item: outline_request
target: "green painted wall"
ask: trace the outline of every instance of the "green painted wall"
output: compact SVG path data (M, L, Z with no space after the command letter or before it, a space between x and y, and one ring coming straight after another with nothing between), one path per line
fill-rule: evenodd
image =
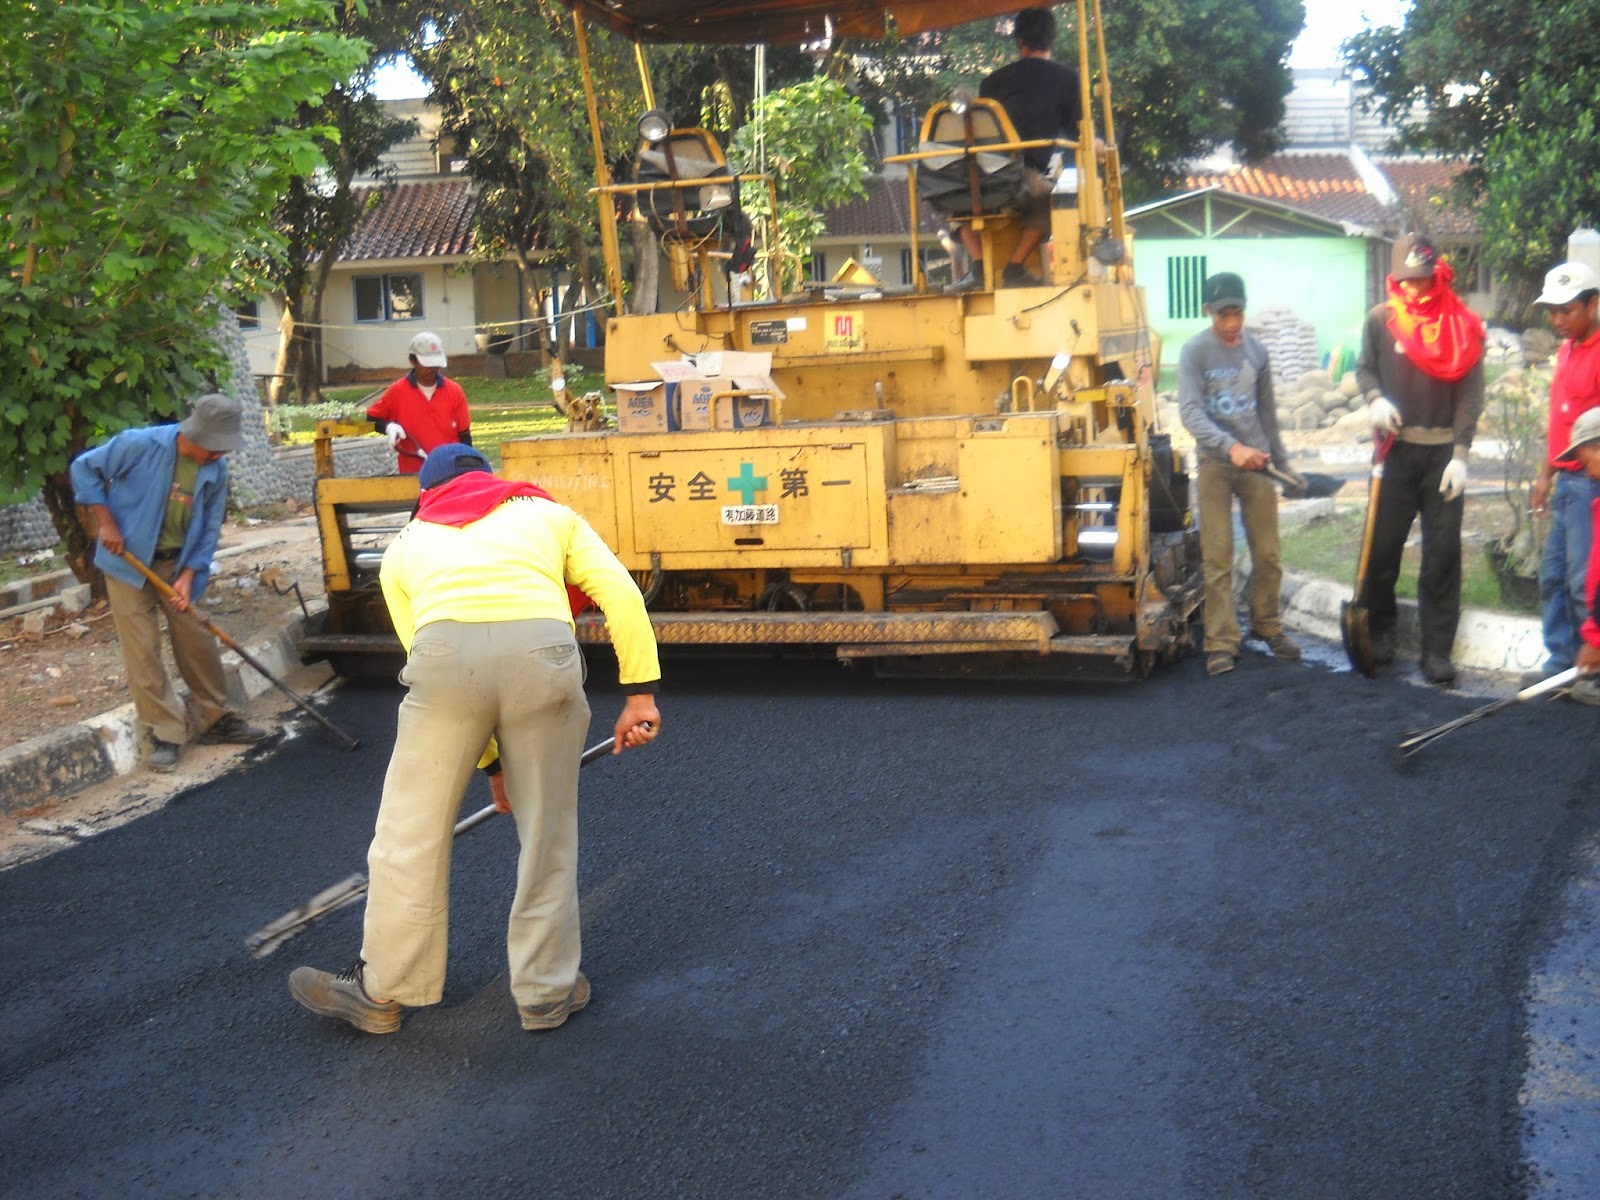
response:
M1168 289L1168 258L1205 255L1207 274L1230 270L1245 279L1249 311L1282 306L1316 327L1319 356L1340 344L1356 349L1367 306L1367 240L1358 237L1308 235L1304 237L1226 238L1134 237L1135 277L1145 290L1149 320L1162 339L1162 386L1174 382L1178 351L1186 340L1208 325L1207 318L1181 319L1172 317Z

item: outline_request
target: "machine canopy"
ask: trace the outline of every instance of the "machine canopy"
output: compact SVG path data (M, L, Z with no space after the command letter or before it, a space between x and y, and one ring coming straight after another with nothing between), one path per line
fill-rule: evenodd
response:
M892 0L888 2L837 0L578 0L564 0L587 18L604 24L633 41L666 43L781 44L810 42L842 37L880 39L891 21L901 37L1015 11L1026 5L1014 0Z

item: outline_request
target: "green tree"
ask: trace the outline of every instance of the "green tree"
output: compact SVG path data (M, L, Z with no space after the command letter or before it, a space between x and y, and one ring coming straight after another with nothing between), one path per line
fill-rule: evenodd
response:
M758 121L762 126L766 155L765 170L774 177L780 208L779 240L783 255L783 291L798 283L803 276L812 242L825 231L824 210L863 196L873 167L867 153L874 124L862 103L834 79L818 76L768 94L749 122L735 133L731 156L746 169L756 169L754 146ZM746 185L743 204L759 228L770 218L770 197L764 186Z
M452 136L470 177L479 185L475 237L479 253L492 260L510 257L518 264L529 311L539 310L535 269L567 266L575 276L565 310L580 289L594 290L599 233L589 189L594 183L594 153L579 74L579 58L570 10L554 0L503 0L493 5L454 5L440 16L435 37L412 53L420 72L429 79L442 112L441 136ZM606 29L589 27L587 38L600 106L603 144L608 161L632 147L639 106L637 92L625 87L634 74L632 47Z
M1591 5L1569 2L1533 6L1508 0L1435 0L1411 7L1404 24L1371 30L1345 43L1344 58L1372 86L1375 109L1403 129L1401 144L1407 148L1467 157L1470 166L1458 178L1456 201L1479 207L1485 261L1510 283L1507 315L1524 308L1544 270L1564 256L1566 239L1574 227L1600 219L1600 146L1595 137L1595 109L1600 103L1600 28Z
M1137 4L1102 4L1116 134L1130 200L1157 195L1181 181L1189 161L1227 143L1248 161L1275 151L1292 77L1286 63L1289 49L1305 23L1302 0L1155 0ZM863 94L887 96L915 117L956 86L975 87L985 74L1017 56L1008 21L988 19L908 39L894 39L854 49L873 63ZM1074 8L1056 7L1060 32L1053 58L1078 67ZM1091 80L1097 76L1096 56L1091 52Z
M420 22L416 4L405 0L368 0L364 5L344 4L337 11L337 32L366 41L372 50L364 65L346 82L336 82L326 96L299 104L295 124L313 134L326 165L313 174L290 177L275 211L279 240L263 257L259 273L264 287L280 308L279 344L269 396L270 404L281 403L292 390L307 405L320 400L322 373L319 337L327 282L339 254L365 213L381 202L392 185L394 170L382 165L383 153L417 131L415 121L392 118L370 90L375 64L411 45Z
M330 6L311 0L276 0L275 4L182 0L43 1L12 7L0 32L0 97L8 152L0 158L0 257L0 355L9 366L0 405L0 430L11 453L0 457L0 489L21 500L41 488L78 577L90 578L87 540L76 517L67 465L91 440L180 411L181 402L206 386L220 366L211 333L218 298L245 274L240 249L272 240L270 213L289 176L311 174L320 159L314 131L295 126L298 105L313 102L363 61L365 46L326 29Z

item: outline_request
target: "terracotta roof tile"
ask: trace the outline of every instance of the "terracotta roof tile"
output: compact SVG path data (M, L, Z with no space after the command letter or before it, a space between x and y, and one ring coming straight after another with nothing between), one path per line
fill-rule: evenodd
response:
M909 233L908 206L908 189L904 180L879 177L870 183L867 196L825 212L827 236L843 238L867 238ZM942 226L938 216L927 204L919 204L920 213L919 232L931 235Z
M363 218L340 255L340 261L352 261L464 256L473 250L472 228L475 205L470 183L466 178L447 178L400 184ZM371 196L379 189L357 189Z
M1190 174L1185 181L1185 191L1215 186L1236 193L1270 199L1331 220L1372 227L1382 226L1389 215L1383 205L1371 195L1346 152L1277 154L1254 164L1239 166L1227 171Z
M1478 233L1478 221L1473 207L1462 208L1453 202L1450 185L1467 164L1462 159L1409 158L1377 159L1376 164L1386 177L1399 198L1402 209L1435 236L1470 236Z

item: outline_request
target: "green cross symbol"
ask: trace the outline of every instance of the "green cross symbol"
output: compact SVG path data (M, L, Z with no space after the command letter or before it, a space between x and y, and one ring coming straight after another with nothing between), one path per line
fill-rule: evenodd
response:
M754 476L752 464L743 461L738 475L727 479L729 490L741 493L742 504L754 506L756 493L767 489L767 478L763 476Z

